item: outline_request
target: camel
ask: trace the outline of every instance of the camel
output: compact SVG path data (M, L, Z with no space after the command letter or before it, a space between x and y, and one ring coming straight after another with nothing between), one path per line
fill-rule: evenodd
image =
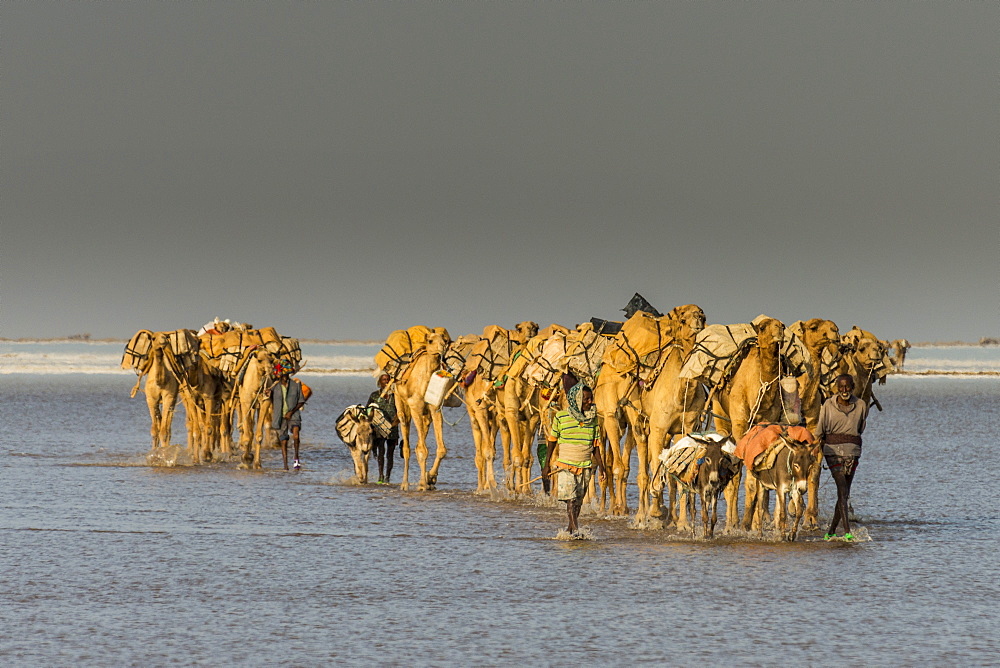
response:
M180 370L170 349L168 333L158 332L153 335L146 363L140 375L146 375L146 381L143 389L151 419L151 449L169 446L171 438L173 417L180 391L179 375ZM138 381L136 387L132 391L133 397L138 386Z
M815 434L821 405L826 397L823 388L829 385L835 376L840 356L840 338L838 326L833 321L817 318L794 323L789 328L802 342L807 354L806 372L798 377L798 387L801 405L801 412L806 428ZM822 467L822 453L818 451L809 479L806 508L804 518L804 529L815 529L818 525L818 493Z
M905 359L907 352L911 347L910 341L904 339L898 339L890 342L891 357L896 374L903 371Z
M466 407L469 416L475 450L475 461L478 473L477 488L479 492L496 489L497 485L494 464L496 456L496 436L500 434L503 451L503 463L506 471L510 469L510 436L506 421L502 419L502 412L497 405L492 381L485 375L477 374L468 381L465 390Z
M560 325L552 324L527 341L519 350L519 358L505 369L507 378L502 388L497 389L497 398L502 406L510 437L511 467L507 481L508 489L515 494L530 494L531 467L533 463L532 446L539 428L558 394L558 388L554 386L541 386L528 379L526 372L530 364L540 357L545 342L555 335L564 336L570 330Z
M646 322L647 327L657 332L655 360L641 361L628 339L626 325L606 350L594 392L595 400L605 445L604 460L611 474L609 512L621 515L628 513L626 493L632 447L639 448L639 468L640 504L636 519L640 523L648 519L650 511L647 497L650 489L649 465L659 454L668 433L681 433L682 429L674 426L675 408L664 409L662 405L680 406L685 415L700 409L694 383L684 383L685 391L678 395L677 372L696 335L705 325L704 310L690 303L674 309L665 316L659 318L640 312L633 315L630 322ZM656 417L657 427L655 455L647 449L647 429L650 414ZM623 355L635 359L633 369L623 372L619 369ZM651 381L650 389L660 386L656 392L642 389ZM658 507L651 512L662 515ZM628 432L623 441L626 427Z
M637 424L634 430L638 459L637 484L639 488L639 504L636 521L641 523L652 517L661 517L663 513L662 486L655 484L649 473L657 463L663 448L669 447L674 437L690 433L699 427L707 396L702 385L694 381L680 378L680 371L694 344L696 336L705 326L705 313L694 304L672 309L665 317L673 324L671 344L661 357L658 371L651 385L640 395L642 411L646 418L648 434Z
M782 374L780 354L784 339L784 325L776 319L762 316L754 320L753 328L756 333L756 343L751 346L731 378L721 390L714 393L713 407L717 431L732 436L737 443L746 433L750 426L759 422L779 422L783 416L783 411L778 383ZM737 474L725 490L727 506L727 530L731 530L738 522L738 491L741 474ZM757 493L756 480L751 476L746 476L746 498L755 498Z
M239 364L233 394L237 403L236 410L238 415L239 435L239 445L242 452L242 461L240 468L261 469L260 450L270 426L271 406L270 390L274 383L273 372L274 359L262 345L245 350Z
M215 453L228 448L223 446L221 438L223 421L222 412L224 403L225 381L217 367L211 364L205 354L199 353L180 380L181 394L185 407L187 417L189 449L193 464L199 464L202 460L211 461Z
M884 384L886 376L894 370L882 341L871 333L854 327L842 336L842 352L837 372L833 376L825 389L829 397L835 393L834 383L836 375L845 374L851 375L855 382L855 394L869 405L874 405L881 411L881 406L874 396L873 389L874 383Z
M477 491L486 491L497 487L494 465L496 454L496 436L500 434L503 456L503 464L508 480L512 480L510 445L510 433L506 422L502 417L502 405L498 399L494 383L502 378L502 372L509 365L512 355L526 341L538 333L538 325L530 320L516 324L515 331L494 325L485 327L482 335L469 351L461 375L475 450L475 458L478 474Z
M441 368L443 358L452 340L445 328L436 328L428 333L425 346L414 352L412 358L393 383L396 404L402 438L401 451L404 460L402 481L400 486L401 490L409 490L410 424L414 423L417 433L416 455L420 476L417 489L421 491L435 489L441 463L448 453L443 436L443 421L440 407L432 407L424 399L428 384L433 374ZM432 424L437 446L433 465L427 470L427 433Z

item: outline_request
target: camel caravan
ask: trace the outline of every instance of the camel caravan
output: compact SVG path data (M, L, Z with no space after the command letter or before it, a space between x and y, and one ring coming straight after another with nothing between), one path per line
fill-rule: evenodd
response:
M230 459L233 453L234 423L239 433L238 451L244 468L261 468L261 448L267 444L271 419L271 389L277 381L274 365L282 360L296 372L303 366L298 339L282 336L272 327L256 329L249 325L215 319L198 330L183 329L167 332L138 331L126 345L121 364L122 368L132 370L139 376L130 396L134 396L142 386L151 418L151 441L153 453L169 446L174 412L179 399L185 408L187 432L187 452L192 464Z
M376 376L387 375L392 379L382 392L394 393L402 441L403 473L401 489L410 489L411 421L416 428L417 490L435 489L448 450L443 439L441 406L464 405L470 421L480 493L501 488L514 497L548 493L547 480L532 476L535 443L546 434L555 412L566 407L567 390L579 381L592 389L599 422L602 459L610 474L603 488L591 482L588 498L600 515L632 516L632 526L693 532L699 506L704 537L714 536L719 496L726 499L726 531L737 528L763 533L767 524L784 540L794 540L801 528L816 529L818 521L817 499L823 456L815 435L822 403L835 394L835 379L844 374L852 376L859 399L882 410L872 388L894 371L888 343L856 327L841 335L837 324L821 317L787 324L762 314L749 323L707 325L705 312L697 305L681 305L663 315L637 294L625 309L625 322L595 319L573 327L524 321L511 329L489 324L481 334L451 339L447 329L418 326L392 332L375 358ZM627 492L633 451L636 455L637 508L629 508ZM429 466L428 434L432 425L437 448ZM737 505L740 486L744 488L744 511L741 518ZM498 436L501 450L502 478L496 469ZM772 492L776 500L772 514L769 501Z
M524 321L510 329L491 323L479 333L453 339L446 328L419 325L391 332L374 359L380 389L372 396L395 405L392 420L376 402L347 406L336 420L336 431L353 458L356 482L366 484L373 443L398 429L403 467L400 490L434 491L448 453L443 430L443 407L464 407L470 424L479 493L496 493L515 498L551 494L548 478L532 475L536 461L541 469L553 415L567 408L568 391L579 383L590 388L597 419L599 454L608 474L602 485L590 480L587 500L600 515L629 517L634 528L669 528L694 534L699 512L702 536L715 535L719 497L726 499L726 529L763 533L768 526L784 540L795 540L801 527L810 531L818 526L818 490L824 457L817 436L822 404L837 393L837 379L849 375L859 401L882 410L873 388L895 370L889 343L856 326L843 334L832 320L817 318L787 324L762 314L749 323L708 324L704 310L690 303L663 314L636 293L624 310L624 322L593 319L573 327ZM242 468L261 468L261 448L269 444L272 419L271 395L280 369L302 369L300 343L273 330L215 320L198 331L137 332L126 346L121 365L139 375L131 396L142 386L150 413L152 451L170 445L172 417L178 400L185 406L189 457L193 464L240 457ZM893 343L895 362L901 364L908 343ZM411 459L416 455L416 478L410 479ZM737 503L742 486L744 499L742 516ZM436 447L431 459L429 445L431 430ZM639 493L629 497L630 483Z

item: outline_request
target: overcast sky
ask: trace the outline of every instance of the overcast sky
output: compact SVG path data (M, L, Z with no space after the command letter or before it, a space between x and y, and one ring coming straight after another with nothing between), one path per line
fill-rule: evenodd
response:
M75 335L126 338L138 329L196 328L215 315L273 327L300 338L383 339L391 330L418 324L447 327L454 336L527 319L571 325L594 316L615 319L636 290L661 310L697 302L713 323L747 322L761 312L785 320L830 317L845 331L856 323L886 339L967 340L1000 335L1000 33L1000 4L993 2L654 2L642 3L0 2L0 337Z

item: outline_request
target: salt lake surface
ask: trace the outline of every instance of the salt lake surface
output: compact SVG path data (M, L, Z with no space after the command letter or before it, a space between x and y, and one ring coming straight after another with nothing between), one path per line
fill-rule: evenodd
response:
M1000 432L1000 377L894 377L876 392L886 411L872 415L853 499L865 543L823 543L813 533L790 545L738 534L705 541L667 532L630 530L624 519L583 514L592 541L556 541L565 512L547 501L477 496L469 424L462 409L446 409L448 451L436 493L400 492L396 486L352 485L350 456L333 432L333 420L345 405L364 399L373 386L369 375L312 374L305 379L316 392L304 416L303 472L280 472L278 452L267 451L264 473L240 472L233 463L167 468L147 465L149 419L142 396L128 399L134 376L116 373L7 372L0 383L0 566L0 661L5 665L320 665L325 664L542 665L646 663L768 665L980 665L997 663L1000 656L1000 583L997 437ZM820 507L828 517L835 491L825 472ZM176 420L174 440L184 439L183 420Z

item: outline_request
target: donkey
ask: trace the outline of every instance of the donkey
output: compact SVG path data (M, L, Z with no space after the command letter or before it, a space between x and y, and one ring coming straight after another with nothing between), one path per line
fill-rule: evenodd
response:
M689 465L695 469L683 476L686 482L670 475L670 503L672 514L676 513L675 524L679 530L695 530L688 522L688 516L696 519L695 496L699 496L705 538L710 539L714 537L714 532L717 521L717 502L724 488L741 469L741 461L730 454L723 447L730 440L717 434L708 434L703 436L688 436L699 445L697 459ZM675 491L679 493L678 501L675 506L673 499ZM669 459L669 455L661 455L660 459L664 462Z
M354 462L355 473L358 484L368 484L369 460L374 441L374 428L365 406L361 405L351 405L346 408L337 419L335 424L338 435L347 446Z
M779 449L769 468L752 470L750 474L755 480L756 493L754 498L747 498L743 524L747 528L748 520L752 517L752 525L763 535L763 515L767 506L766 494L767 490L775 490L774 530L781 533L782 540L792 541L796 539L803 512L803 495L807 490L809 474L822 446L792 439L782 434L778 436L780 443L775 446ZM788 520L788 499L789 495L793 514L791 527Z
M701 511L705 538L710 539L714 537L714 532L717 521L717 505L718 499L724 489L741 469L741 463L723 450L723 442L706 442L704 458L692 486L700 498Z

